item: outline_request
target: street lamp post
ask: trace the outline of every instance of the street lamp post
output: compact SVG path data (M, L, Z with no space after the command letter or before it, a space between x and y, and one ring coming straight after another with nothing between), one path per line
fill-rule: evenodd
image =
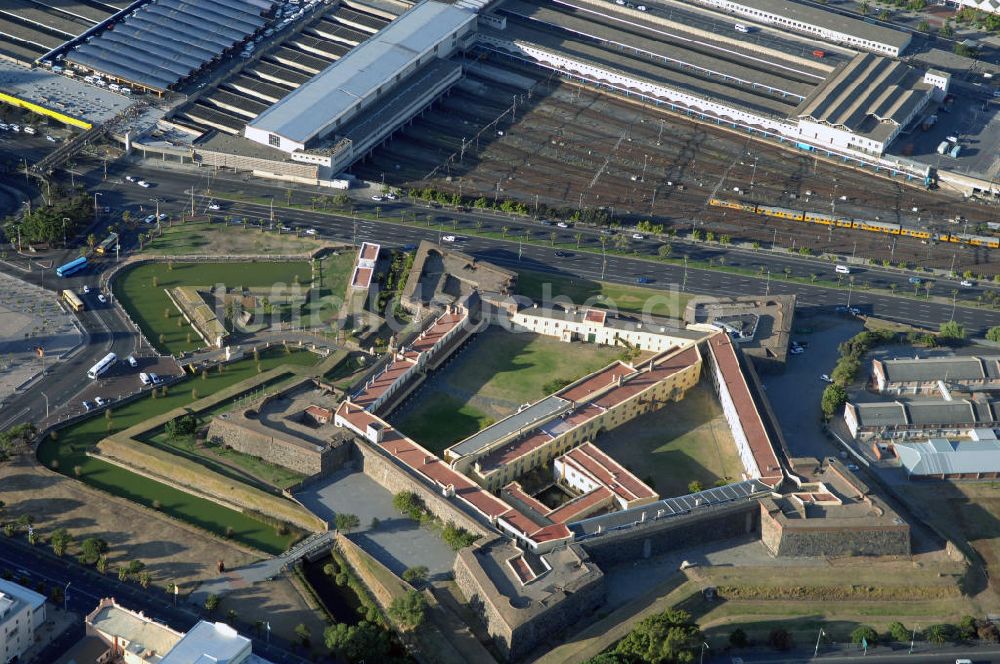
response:
M68 590L71 584L71 581L68 581L64 589L64 611L68 611Z
M72 219L63 216L62 221L62 226L64 245L64 250L67 244L66 237L66 223Z
M814 658L818 656L818 650L820 643L821 638L824 633L824 629L820 628L817 638L816 643L814 650Z
M43 392L38 392L42 395L45 400L46 414L46 419L48 419L49 415L49 401L47 395Z
M94 207L95 221L96 221L98 213L98 197L102 195L102 192L94 192Z

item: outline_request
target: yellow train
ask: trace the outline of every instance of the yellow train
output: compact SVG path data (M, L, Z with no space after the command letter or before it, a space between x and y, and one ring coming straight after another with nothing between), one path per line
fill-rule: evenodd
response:
M957 233L935 233L925 230L907 228L897 224L879 221L859 219L773 206L766 206L744 201L720 199L712 197L709 201L710 205L766 216L841 228L856 229L892 235L903 236L996 249L1000 247L1000 238L996 237Z

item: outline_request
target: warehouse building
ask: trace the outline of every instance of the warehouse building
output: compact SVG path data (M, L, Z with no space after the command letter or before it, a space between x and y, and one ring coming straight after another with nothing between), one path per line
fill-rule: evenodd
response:
M954 440L939 438L921 442L894 443L893 447L902 467L910 478L931 479L993 479L1000 478L1000 443L994 430L986 429L978 429L973 431L970 439Z
M744 17L755 22L775 25L781 28L814 35L824 40L892 57L899 57L910 43L911 37L909 33L882 26L815 7L785 0L698 0L704 4Z
M461 76L461 66L443 60L466 45L466 37L475 30L476 12L433 0L426 0L417 5L259 115L246 126L244 135L251 140L289 153L294 160L318 163L334 169L354 161L393 130L435 99ZM322 141L330 145L323 149Z
M976 400L947 400L904 401L869 403L849 403L845 405L845 421L854 437L859 440L868 440L875 437L898 439L943 437L956 436L974 428L1000 428L1000 401Z
M829 146L877 155L881 155L902 130L920 114L934 97L944 98L948 88L949 76L936 72L922 72L901 62L870 54L861 54L840 67L806 98L795 111L798 122L799 137L819 146Z
M950 356L950 357L879 359L872 360L872 376L879 392L886 394L908 394L941 393L948 390L957 389L976 391L1000 390L1000 356Z

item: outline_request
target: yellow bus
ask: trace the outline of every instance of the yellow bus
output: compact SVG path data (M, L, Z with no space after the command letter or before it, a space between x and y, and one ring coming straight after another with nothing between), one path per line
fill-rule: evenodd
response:
M84 311L85 307L84 302L71 290L66 289L62 291L62 297L67 304L76 312Z

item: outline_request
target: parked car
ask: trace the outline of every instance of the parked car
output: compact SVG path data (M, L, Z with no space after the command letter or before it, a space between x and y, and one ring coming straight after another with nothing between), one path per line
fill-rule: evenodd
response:
M306 235L314 236L317 235L317 230L312 228L310 228L303 231Z
M129 175L127 175L123 178L128 182L133 183L137 182L137 178L133 176Z
M565 222L561 221L556 224L558 228L569 228L569 225Z
M139 365L134 355L129 355L127 359L128 364L133 368L135 368Z
M149 374L145 373L140 373L139 376L142 385L151 385L152 381Z
M922 282L920 278L916 277L910 277L908 280L909 284L914 285L920 285Z
M385 195L385 199L392 200L397 200L398 196L394 193L390 192Z
M170 216L165 213L160 213L157 218L160 221L166 221L169 217Z
M46 135L45 138L48 141L54 143L58 142L58 140L54 137L50 135Z
M144 223L149 224L154 223L156 220L156 216L152 214L151 214L144 218Z
M89 294L90 292L90 288L88 285L84 285L83 288L83 293L85 294Z
M833 382L832 378L828 375L824 373L820 375L820 379L825 382L829 383L833 383Z
M86 412L92 410L93 406L92 405L89 401L85 400L83 402L82 400L82 405Z
M209 210L218 211L216 210L221 210L221 206L219 204L215 203L211 203L208 207Z
M380 195L372 195L371 198L374 201L379 201L379 202L383 200L383 197Z
M632 239L638 240L642 240L646 237L640 233L634 233L631 235Z
M801 354L805 352L805 349L800 346L792 346L789 351L792 354Z
M100 303L106 303L107 301L106 297L102 294L98 294L97 298Z
M157 374L152 372L148 374L151 381L154 385L159 384L163 382L163 378Z
M98 407L101 407L107 404L109 402L100 396L96 396L98 397L95 397L95 402Z

